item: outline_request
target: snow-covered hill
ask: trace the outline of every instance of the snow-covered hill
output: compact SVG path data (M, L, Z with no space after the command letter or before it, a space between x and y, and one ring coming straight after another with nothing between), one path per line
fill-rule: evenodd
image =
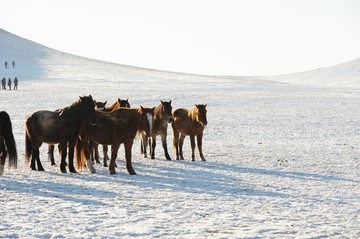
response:
M11 117L19 154L18 170L5 168L5 174L0 179L0 238L213 238L358 238L360 234L360 139L360 88L319 86L310 81L308 85L286 84L277 82L290 82L286 78L226 77L202 76L158 71L97 61L56 51L0 30L0 61L16 61L16 68L0 68L0 77L19 77L19 90L0 90L0 109L8 112ZM117 175L110 175L107 168L95 164L98 173L92 174L85 171L74 174L62 174L47 161L46 146L42 146L41 157L46 172L31 171L24 161L24 123L26 116L40 109L53 110L70 105L80 96L90 94L97 100L114 101L118 98L128 98L132 106L155 106L162 100L172 100L173 108L183 107L188 108L200 103L208 103L208 123L204 136L203 149L207 162L200 162L196 152L196 162L190 162L190 143L187 137L184 146L185 161L166 161L159 138L157 144L155 160L144 159L140 154L140 144L137 138L133 148L133 165L138 175L130 176L125 168L123 147L119 150ZM349 67L337 67L333 74L329 73L340 86L344 78L334 76L343 76L351 72ZM293 75L291 82L302 83L303 77ZM167 139L172 158L171 143L171 127Z
M360 58L344 63L335 66L317 69L305 72L277 76L263 77L258 78L263 79L295 84L314 85L338 86L353 87L360 87Z

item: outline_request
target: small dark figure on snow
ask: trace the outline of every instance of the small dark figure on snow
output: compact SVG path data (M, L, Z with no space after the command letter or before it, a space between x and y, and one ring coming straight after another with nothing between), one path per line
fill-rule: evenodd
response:
M18 86L18 80L15 76L14 81L14 90L17 90Z
M12 61L12 65L14 69L15 67L15 61Z
M7 78L3 77L2 82L2 89L6 89L6 79Z
M12 86L11 78L9 78L8 81L9 90L11 90L11 84Z
M6 69L7 67L8 69L8 62L6 60L4 64Z

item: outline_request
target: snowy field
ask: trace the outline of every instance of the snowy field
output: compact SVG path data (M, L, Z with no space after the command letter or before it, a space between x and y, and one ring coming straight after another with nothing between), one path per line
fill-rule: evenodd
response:
M53 51L0 30L0 62L16 60L16 67L5 69L1 64L0 77L19 77L19 90L0 90L0 110L10 113L19 156L18 169L5 168L5 174L0 179L0 238L246 238L360 238L360 89L356 85L360 80L360 61L356 61L348 72L346 67L333 67L330 71L332 75L351 75L352 85L342 83L342 78L327 84L325 72L315 84L301 84L301 76L277 77L224 77L200 76L156 71L101 62ZM133 166L138 175L130 176L125 168L123 145L120 149L117 161L117 175L110 175L108 169L96 164L97 174L91 174L87 171L82 171L77 174L61 174L58 165L53 167L47 159L47 145L42 146L40 156L46 172L32 171L24 161L25 118L33 112L44 109L53 110L68 106L81 96L90 94L98 101L108 100L109 104L119 98L128 98L133 107L158 105L161 100L172 100L173 109L180 107L190 108L197 104L208 103L208 124L204 134L203 150L207 162L201 162L196 150L196 162L190 162L190 139L186 137L184 148L185 161L166 160L158 137L155 160L145 159L140 155L140 141L136 139L133 149ZM175 158L171 145L171 126L168 130L168 142L170 155Z

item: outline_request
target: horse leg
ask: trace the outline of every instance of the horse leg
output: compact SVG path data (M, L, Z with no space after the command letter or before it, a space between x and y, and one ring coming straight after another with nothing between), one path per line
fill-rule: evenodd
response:
M60 150L61 148L60 152L61 158L60 171L63 173L67 173L66 168L66 164L67 148L67 142L62 142L60 145Z
M107 161L108 155L107 157L108 153L108 147L107 145L103 145L103 165L104 167L108 167Z
M36 170L35 165L35 160L36 160L38 171L45 171L41 163L39 155L40 154L39 152L39 148L35 149L33 149L32 165L33 166L31 166L33 170Z
M75 142L74 140L70 140L69 143L68 147L69 151L68 154L69 166L68 164L69 168L69 171L72 173L77 173L77 172L74 166L74 152Z
M111 157L109 167L109 171L111 175L114 174L116 174L115 165L115 161L117 157L118 150L120 146L120 144L112 144L111 149Z
M125 148L126 167L130 175L134 175L136 174L134 168L133 170L132 161L132 151L131 153L132 149L133 141L129 142L124 144Z
M195 161L195 136L191 135L190 137L191 147L191 155L192 161Z
M185 137L185 135L181 134L180 133L179 144L179 150L180 160L184 160L183 153L183 145Z
M162 145L164 150L165 156L167 160L171 160L171 156L170 158L167 147L167 140L166 142L167 135L165 134L161 134Z
M84 155L86 160L86 165L88 169L91 173L96 173L95 167L94 169L90 156L91 152L90 151L89 140L86 136L82 136L81 141L82 146L84 151ZM78 140L80 140L79 138Z
M55 164L54 154L54 150L55 146L51 144L49 144L48 147L48 160L50 161L52 166L57 164Z
M142 135L141 140L141 154L145 157L143 158L147 158L147 142L148 144L147 139L149 138L145 135ZM150 150L150 155L151 153L151 148Z
M197 136L197 143L200 156L200 157L202 161L206 161L202 151L202 141L203 135L202 133L198 135Z
M98 146L100 146L96 143L95 142L93 147L94 149L94 158L97 164L98 162L100 164L99 158L100 159Z
M150 140L150 149L151 159L155 159L155 155L156 141L156 136L152 136Z

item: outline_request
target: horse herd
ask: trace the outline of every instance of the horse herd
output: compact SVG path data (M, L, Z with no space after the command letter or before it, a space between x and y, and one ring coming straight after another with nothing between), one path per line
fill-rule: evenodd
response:
M136 174L132 164L132 148L135 137L139 135L141 139L141 152L146 159L148 147L151 160L155 158L156 137L160 135L166 159L171 160L167 147L167 128L170 123L172 127L173 144L176 154L176 159L184 160L182 147L186 136L190 136L192 161L195 161L195 136L197 140L197 144L201 160L205 161L202 149L202 141L204 128L207 124L207 115L206 105L200 104L189 110L181 108L172 111L171 101L167 102L162 101L157 107L147 108L140 106L136 108L131 108L128 100L117 99L111 106L106 107L106 102L96 102L91 95L81 97L71 105L54 111L43 110L35 112L26 119L25 128L25 162L29 164L32 170L44 171L40 158L39 149L43 142L49 144L49 158L54 166L54 149L57 144L61 158L60 171L65 174L68 168L70 172L74 173L87 167L91 173L97 172L93 166L94 160L99 161L98 145L103 145L103 165L109 168L110 174L115 174L116 160L120 145L124 143L126 167L130 175ZM8 155L10 167L17 167L17 153L10 118L4 110L0 114L0 176L4 171L5 160ZM110 162L107 166L107 159L108 145L111 146ZM74 156L77 168L74 167Z

